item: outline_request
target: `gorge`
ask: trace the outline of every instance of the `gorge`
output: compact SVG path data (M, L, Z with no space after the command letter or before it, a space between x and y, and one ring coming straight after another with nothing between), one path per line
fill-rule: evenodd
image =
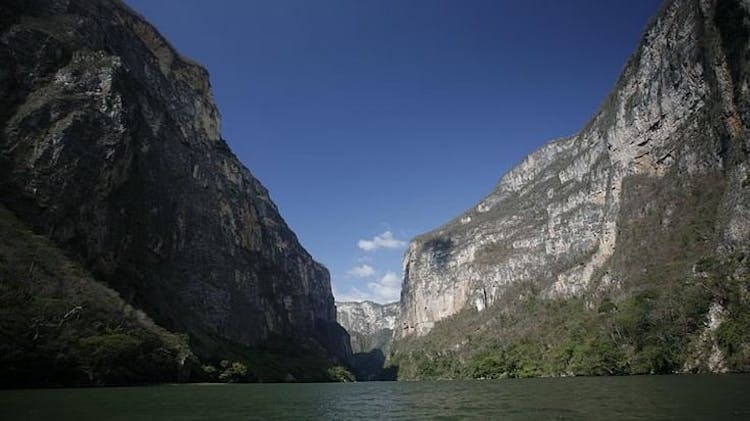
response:
M386 357L390 352L391 344L399 313L400 306L398 302L380 304L370 301L361 302L336 302L338 322L345 328L350 335L352 350L354 354L353 370L357 380L395 380L396 374L393 369L385 369Z
M437 228L413 238L405 250L400 302L334 301L329 271L305 249L262 183L233 152L223 135L207 69L181 54L148 21L120 0L7 0L0 3L0 388L189 382L275 382L468 379L747 372L750 367L750 0L666 0L650 22L616 83L592 118L576 134L550 141L505 173L491 192L476 205ZM405 246L400 233L381 222L384 233L359 242L359 255L346 262L368 270L340 272L392 301L398 292L395 271L372 267L376 252ZM322 143L312 145L333 156L357 143L344 136L340 144L325 143L339 127L309 137ZM374 146L364 141L357 157L333 170L343 180L371 156ZM349 231L337 202L317 214L335 221L323 237ZM345 97L359 98L336 73L323 95L308 95L318 101L340 89ZM378 100L378 92L361 98L362 106L334 119L337 125L369 113L368 102ZM303 46L314 62L337 49L320 48L306 32ZM335 186L338 201L363 188L353 177ZM442 189L440 182L427 186L402 176L396 189ZM435 141L408 158L430 165ZM395 206L375 193L362 208ZM309 121L325 117L318 102L304 110ZM311 172L284 168L295 185ZM308 200L325 187L312 183L302 186ZM279 101L290 108L305 95L295 93ZM400 124L414 116L388 116ZM296 73L315 72L316 62ZM355 68L360 56L343 60ZM279 83L299 87L294 77ZM447 148L460 148L458 137Z

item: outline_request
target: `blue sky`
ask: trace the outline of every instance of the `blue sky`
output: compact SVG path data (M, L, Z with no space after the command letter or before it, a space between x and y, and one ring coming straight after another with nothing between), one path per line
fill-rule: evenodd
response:
M201 63L209 70L215 97L222 115L222 133L239 158L270 191L282 214L309 252L329 268L337 300L368 299L382 302L397 300L401 281L401 259L410 237L439 226L469 208L492 190L501 175L546 141L575 133L592 115L613 85L628 56L637 48L641 32L660 2L655 0L565 0L486 1L480 0L253 0L249 1L159 0L125 0L155 25L181 53Z

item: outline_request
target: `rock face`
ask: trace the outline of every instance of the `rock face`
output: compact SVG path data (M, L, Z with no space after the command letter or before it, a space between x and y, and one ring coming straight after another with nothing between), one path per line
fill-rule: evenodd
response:
M547 143L502 177L494 191L474 207L446 225L412 240L404 260L404 279L397 339L428 334L438 321L467 309L483 310L501 301L523 299L516 287L529 284L538 296L546 298L593 297L628 288L628 281L654 261L687 261L686 255L745 256L750 242L750 132L748 32L750 2L743 0L668 0L645 30L640 47L630 59L613 91L589 123L576 135ZM692 221L706 219L708 233L681 244L677 233L690 232Z
M337 302L337 320L350 335L352 349L354 353L367 352L373 349L382 348L388 341L395 327L400 307L398 302L384 304L380 304L369 301L361 302Z
M394 329L396 327L400 306L399 302L380 304L369 301L361 302L336 302L338 322L347 330L351 338L351 344L354 354L354 374L359 381L376 380L396 380L396 373L392 368L386 369L386 357L390 352Z
M207 70L181 55L145 20L117 0L10 0L0 6L0 200L38 232L44 234L116 290L127 302L143 309L161 325L173 331L190 333L192 347L202 356L216 356L224 346L259 346L271 337L286 337L294 343L318 342L330 357L344 363L351 359L347 333L337 324L328 271L311 258L285 223L266 190L236 158L220 135L219 114L211 93Z

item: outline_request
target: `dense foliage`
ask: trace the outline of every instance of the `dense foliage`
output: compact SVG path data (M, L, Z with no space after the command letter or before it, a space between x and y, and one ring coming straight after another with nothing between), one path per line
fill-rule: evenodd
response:
M733 371L750 371L750 313L745 300L750 281L701 272L706 276L663 279L616 302L607 297L594 304L581 299L565 300L542 300L529 298L502 312L493 312L493 308L481 313L467 311L439 323L428 337L400 341L391 363L399 367L399 379L446 379L584 375L661 374L689 371L707 371L705 353L711 353L714 344L718 345L725 359L724 368ZM715 330L709 330L707 316L711 303L721 303L722 320ZM703 260L698 265L720 272L730 266L711 260Z
M111 384L178 381L188 378L190 363L193 358L184 335L173 334L157 326L144 314L128 305L112 290L97 282L85 271L68 259L44 238L31 233L5 208L0 207L0 386L43 385Z
M272 335L266 343L254 350L240 345L226 346L217 349L215 359L208 359L198 370L194 370L193 381L214 382L330 382L348 381L353 375L344 367L333 363L327 359L325 352L317 342L311 340L305 341L298 338L292 339L282 336Z
M352 375L344 368L334 365L325 357L326 353L313 341L303 346L292 346L300 342L279 337L272 339L260 349L250 350L240 345L218 349L215 362L202 363L191 353L187 335L172 333L158 326L146 315L123 301L115 291L98 282L86 271L69 259L44 237L33 234L6 209L0 205L0 387L132 384L187 381L237 382L258 381L349 381Z

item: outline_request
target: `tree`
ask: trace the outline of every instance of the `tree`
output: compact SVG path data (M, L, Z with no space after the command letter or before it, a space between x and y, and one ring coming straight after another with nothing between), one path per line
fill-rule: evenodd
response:
M243 363L239 362L233 362L230 364L228 360L223 360L220 365L224 369L219 375L219 379L223 381L232 383L239 382L245 380L247 373L247 367Z

